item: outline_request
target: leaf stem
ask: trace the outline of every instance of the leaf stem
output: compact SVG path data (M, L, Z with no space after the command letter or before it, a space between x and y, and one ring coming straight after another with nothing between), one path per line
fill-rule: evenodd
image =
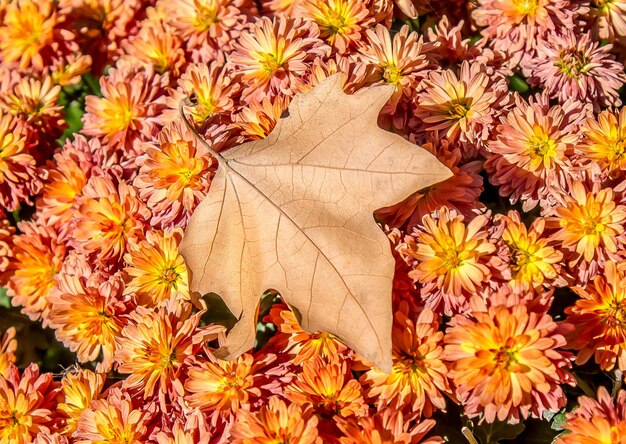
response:
M225 158L211 147L209 143L198 133L194 126L185 113L184 106L195 106L190 98L189 98L179 100L179 112L183 121L188 129L193 133L195 137L209 152L212 156L216 158L221 165L229 169Z
M462 430L462 433L469 442L471 444L478 444L477 440L476 439L473 434L468 427L462 427L461 432Z

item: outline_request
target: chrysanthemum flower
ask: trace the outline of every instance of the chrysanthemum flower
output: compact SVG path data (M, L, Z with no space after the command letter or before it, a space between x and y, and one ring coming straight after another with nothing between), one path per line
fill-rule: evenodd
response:
M92 62L91 56L83 54L74 55L72 54L65 57L61 57L55 58L50 67L50 75L55 85L65 86L74 85L80 82L83 74L84 74L90 70Z
M366 392L369 397L376 401L378 410L390 405L395 409L409 413L429 417L437 410L445 410L446 402L443 393L452 394L447 379L447 369L441 358L443 351L443 332L439 331L439 321L431 309L424 308L415 321L409 317L408 305L401 304L400 309L395 312L392 335L393 347L393 368L389 374L373 368L363 375L362 382L368 388Z
M54 84L50 76L46 76L43 80L44 81L32 78L22 78L14 87L11 91L2 97L1 104L3 108L13 115L18 115L35 128L52 133L51 136L56 135L61 133L65 125L61 115L62 107L57 103L61 92L61 86Z
M79 199L77 207L73 214L74 223L76 228L70 241L76 249L86 254L91 254L103 261L111 259L116 260L121 258L125 251L144 238L145 226L150 217L150 212L143 203L138 199L136 189L132 186L120 181L116 184L110 176L95 176L90 179L83 190L83 195Z
M616 367L626 372L626 288L622 283L626 277L618 271L614 262L608 260L604 266L604 275L596 275L593 281L584 287L576 287L572 288L580 297L573 306L566 309L568 316L567 321L573 328L567 334L568 346L577 350L576 364L585 364L593 355L596 363L600 365L602 370L609 371Z
M593 118L588 118L580 128L584 136L580 143L576 147L576 151L583 159L587 163L597 163L601 169L605 170L611 175L619 174L619 172L626 169L626 107L618 111L605 110Z
M488 305L480 295L471 298L471 315L465 314L455 316L451 321L445 337L444 359L450 362L449 376L456 388L456 393L464 408L465 414L471 418L483 414L484 420L490 423L496 420L516 423L530 416L541 418L545 410L556 411L565 405L566 399L560 384L573 384L574 378L564 370L570 366L568 354L556 350L566 344L563 336L557 333L557 324L545 313L532 311L521 301L511 298L492 298Z
M235 45L235 50L230 56L230 60L242 77L242 82L246 87L243 92L245 97L251 97L261 100L265 97L279 94L292 95L299 91L305 83L303 78L309 71L309 65L316 57L327 57L330 48L319 38L319 30L312 22L297 18L276 17L273 21L263 16L257 23L242 33Z
M626 0L593 0L589 3L591 7L590 16L593 22L594 36L596 36L601 40L606 39L612 42L617 37L622 37L626 36Z
M4 7L2 25L0 29L0 51L4 63L18 62L20 67L24 69L32 66L37 70L42 70L45 65L44 58L54 40L54 29L58 21L56 9L56 2L52 0L21 0L10 2Z
M518 285L529 289L557 279L560 269L559 264L563 257L562 253L549 246L550 238L544 235L545 219L541 218L535 219L529 228L522 222L519 213L511 211L506 215L496 215L495 220L504 224L501 238L508 249L509 261L509 266L511 273L511 285Z
M572 166L570 160L576 144L580 138L578 129L583 119L591 112L582 103L574 100L568 100L562 105L550 106L548 95L538 95L528 102L516 95L516 107L501 117L494 136L488 143L489 152L485 167L490 175L490 182L499 187L500 196L509 196L512 203L522 200L524 211L532 209L539 201L550 200L556 189L566 188L565 178L571 174Z
M5 212L0 209L0 285L6 286L6 282L10 276L9 268L11 263L13 244L15 229L7 218Z
M206 152L205 148L196 146L193 135L178 123L172 123L160 132L158 142L152 142L144 146L145 153L137 159L137 163L140 168L139 173L133 182L139 191L140 197L145 201L152 212L151 224L156 227L162 227L185 226L193 211L208 191L213 170L214 161Z
M129 65L121 63L117 68L112 68L107 75L100 78L100 85L103 97L87 96L86 101L86 112L82 119L84 124L82 131L85 135L100 137L105 142L114 147L131 148L134 141L153 137L158 129L157 122L161 113L165 107L164 90L168 83L168 74L162 75L154 74L151 65L143 69L137 65Z
M9 378L11 364L14 364L16 359L15 352L17 349L17 340L15 339L16 331L15 327L9 327L2 336L0 342L0 377Z
M241 0L162 0L164 9L168 15L169 24L175 28L186 43L188 48L193 48L208 43L213 46L219 47L229 43L233 39L238 36L239 31L246 20L246 16L251 14L254 10L253 2Z
M201 125L210 117L232 111L234 107L233 98L239 90L240 85L233 82L231 73L216 62L208 64L202 63L189 65L183 74L178 80L178 88L171 93L167 100L168 110L162 118L165 121L179 120L179 113L178 109L180 101L187 98L193 94L198 104L188 108L187 112L196 124Z
M115 388L109 394L107 399L94 400L89 408L84 410L79 420L76 431L73 436L75 444L108 443L135 443L146 442L148 437L148 422L151 416L146 412L134 408L130 395Z
M44 184L42 195L37 203L39 217L48 224L58 228L65 227L72 217L72 210L75 206L78 197L82 194L82 190L91 174L91 170L94 166L92 156L89 151L80 149L80 143L73 143L68 140L62 150L54 156L53 161L48 164L48 174Z
M36 195L41 189L42 185L40 175L37 169L35 159L28 151L31 146L26 137L26 131L22 121L3 112L0 112L0 205L11 212L17 209L21 201L30 203L31 196Z
M569 253L570 265L575 265L581 258L588 262L596 258L604 256L604 251L608 254L616 253L619 244L624 242L620 238L624 231L624 224L626 220L626 206L615 204L613 190L609 188L587 192L584 185L579 182L573 182L570 191L570 195L563 195L564 204L554 209L556 215L547 219L548 227L561 229L551 236L553 241L562 242L563 250Z
M61 382L61 392L63 396L63 400L58 404L57 408L63 417L64 425L62 432L66 435L71 435L76 429L80 417L83 411L90 407L92 401L99 398L103 390L106 376L104 373L96 373L90 370L79 369L76 373L69 373L64 376Z
M19 228L22 234L14 238L13 256L11 268L15 270L8 281L8 295L12 296L11 302L15 306L21 306L23 312L32 320L38 320L43 316L45 325L50 304L48 299L50 291L55 285L55 277L60 270L67 251L66 243L59 237L55 229L51 227L45 227L38 223L28 221L19 223Z
M131 247L131 251L124 256L124 260L127 265L124 270L130 278L124 291L125 294L135 294L139 305L151 307L159 305L163 301L176 294L176 298L189 299L189 295L187 269L183 258L178 252L178 246L182 237L182 230L176 229L163 232L147 231L146 239Z
M404 253L416 260L416 264L409 276L418 282L423 283L433 282L445 295L444 302L446 313L457 307L464 305L467 295L475 293L489 279L491 272L486 264L490 254L495 251L495 246L490 241L484 228L489 220L486 215L478 215L466 224L463 217L443 207L437 220L430 215L426 215L422 220L423 227L416 232L414 241Z
M199 408L210 413L214 425L220 416L225 419L231 418L241 409L249 409L251 403L261 396L261 390L255 385L255 378L259 376L255 372L255 365L253 355L245 354L232 361L218 360L214 362L205 361L189 369L187 379L184 385L186 390L189 394L185 398L189 406Z
M448 139L454 140L458 139L462 142L478 145L486 140L497 116L496 112L507 104L510 99L508 88L505 78L499 75L488 74L485 64L462 62L458 76L451 70L429 72L429 76L420 83L420 91L416 98L416 104L415 115L425 123L427 131L442 131Z
M359 44L362 37L362 32L373 26L374 20L370 13L364 0L304 0L302 4L303 16L312 19L317 25L320 31L320 37L341 54L347 53L355 46Z
M287 404L277 396L272 396L266 405L256 412L241 410L237 413L236 421L231 430L232 444L266 444L272 442L290 442L302 444L314 444L318 442L317 417L311 415L311 409L304 409L298 404Z
M285 397L292 402L300 404L310 403L317 414L342 417L357 416L365 416L367 412L367 406L364 402L362 394L362 388L358 381L351 378L347 361L335 362L328 362L319 357L304 363L302 372L290 385L285 388Z
M111 368L113 361L113 355L116 345L115 341L123 327L121 316L128 310L121 300L123 284L120 274L111 276L105 273L93 270L85 256L72 253L66 260L57 278L57 285L48 299L51 308L49 313L50 327L56 330L56 338L77 355L79 362L96 361L102 354L102 367L105 372Z
M581 34L572 30L568 30L558 34L551 34L537 45L537 55L531 62L532 81L538 82L552 98L556 98L562 103L571 98L592 103L597 111L600 107L611 106L618 106L622 103L619 98L618 91L626 81L623 64L615 61L610 52L613 45L600 46L599 42L594 42L588 34Z
M37 436L33 443L34 444L70 444L67 437L58 433L40 432Z
M578 407L566 415L566 421L562 426L565 431L556 437L555 444L602 444L606 443L621 444L626 441L626 390L620 390L614 400L605 387L599 386L597 400L587 396L578 397Z
M125 55L122 58L128 59L129 62L143 64L146 66L150 65L156 73L161 74L168 72L174 77L178 77L182 66L185 62L185 54L182 48L182 41L176 34L172 28L156 20L144 20L138 33L127 40L122 41L122 46Z
M160 431L156 434L156 444L209 444L212 437L211 428L206 422L206 418L198 408L184 413L184 419L181 418L175 421L172 426Z
M0 375L0 442L12 444L26 444L31 443L39 432L49 432L55 425L57 419L54 412L59 398L59 392L58 383L54 382L51 373L41 374L36 364L32 364L26 368L21 376L17 367L11 366L7 377Z
M143 392L144 399L148 398L158 391L161 397L167 394L172 390L172 384L178 377L183 364L187 358L194 355L194 345L216 339L217 334L210 338L208 334L202 339L194 338L194 332L200 320L200 314L191 315L191 304L170 299L168 304L158 310L154 310L139 306L130 316L128 325L124 327L118 340L118 346L115 355L119 373L129 375L122 384L125 389L138 389Z
M392 38L389 29L379 24L373 29L367 29L367 44L362 46L356 55L357 59L376 67L375 79L382 83L395 86L395 92L386 106L390 108L389 112L393 113L401 97L409 98L415 93L419 81L425 77L432 62L427 58L427 54L432 48L431 44L424 44L421 36L415 32L409 32L409 27L405 25Z
M261 102L252 99L248 101L247 106L243 107L240 112L236 115L233 126L239 129L244 137L249 140L259 140L267 137L274 127L288 105L289 99L279 96L270 99L265 97Z
M445 441L437 436L424 439L425 435L435 426L435 420L429 419L416 422L405 419L400 411L389 408L378 412L372 416L360 418L356 420L339 419L336 424L345 435L339 437L339 444L385 444L389 443L398 444L441 444Z

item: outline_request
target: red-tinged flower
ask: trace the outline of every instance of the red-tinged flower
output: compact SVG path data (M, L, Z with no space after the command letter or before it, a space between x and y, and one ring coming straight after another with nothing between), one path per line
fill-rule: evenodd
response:
M156 20L145 20L141 25L139 32L127 40L122 41L122 47L124 51L122 58L134 63L138 63L144 66L150 66L157 74L164 74L168 72L175 78L180 75L180 70L185 62L185 54L182 48L182 41L176 34L172 28Z
M233 444L267 444L275 442L287 443L314 444L319 442L317 426L318 418L312 415L311 409L303 408L297 404L287 404L277 396L271 396L267 405L255 412L240 410L237 414L231 433Z
M70 444L67 437L58 433L40 432L37 436L33 443L34 444Z
M408 238L409 246L404 253L415 260L414 270L408 274L415 282L426 283L432 282L445 294L444 303L446 312L464 305L467 296L476 292L491 277L491 272L486 263L496 247L489 239L485 227L489 220L486 215L475 216L469 223L464 223L464 217L449 211L444 207L436 220L430 215L423 216L421 228L415 232L414 239Z
M37 202L38 215L42 222L58 228L69 228L68 224L72 218L72 211L76 206L77 199L81 194L94 166L92 155L90 151L82 149L80 141L72 142L68 141L60 152L54 155L53 161L48 163L48 174L44 184L42 195Z
M187 269L183 258L178 251L178 246L182 237L182 230L176 229L163 232L147 231L146 239L132 246L130 252L123 256L126 266L124 270L129 277L124 294L135 294L139 305L150 307L158 306L161 302L175 295L177 299L190 299Z
M443 444L444 440L437 436L424 439L427 434L435 425L435 420L429 419L417 422L408 420L398 411L390 408L383 410L379 410L375 415L361 418L357 421L353 419L338 419L337 424L344 436L339 437L339 444Z
M164 10L167 14L168 23L177 30L180 36L186 43L188 49L198 47L208 43L212 46L219 47L230 44L238 35L246 20L255 10L254 3L246 0L162 0Z
M55 285L55 277L60 270L68 249L54 228L42 226L40 223L30 222L20 222L18 226L22 234L14 238L13 256L11 266L13 273L9 279L7 294L12 297L11 301L14 306L21 306L24 314L28 315L31 320L37 320L43 317L45 325L47 321L47 313L50 307L48 298L51 290Z
M16 331L15 327L9 327L2 336L0 342L0 377L9 378L11 365L15 363L16 359L15 352L17 349L17 340L15 339Z
M593 25L594 37L597 37L597 40L607 40L611 42L618 37L626 37L626 0L592 0L590 3L590 15Z
M198 345L216 339L218 334L222 332L221 326L212 329L213 333L205 330L200 338L194 336L201 314L191 315L192 305L172 299L164 306L157 310L139 306L129 317L129 322L121 332L115 357L119 373L129 375L122 384L125 389L142 391L145 400L157 392L161 397L171 392L172 384L178 377L185 361L197 351Z
M64 399L58 404L57 409L62 416L64 425L62 432L64 435L71 436L76 429L80 417L83 411L91 406L91 402L99 398L103 392L106 375L103 373L96 373L90 370L79 369L76 373L69 373L65 375L61 381L61 393Z
M5 215L4 211L0 210L0 285L6 286L6 283L11 274L10 267L11 262L15 229Z
M263 16L259 21L243 32L235 45L235 50L230 56L230 60L242 77L242 83L248 86L242 91L245 97L260 100L268 96L272 97L279 94L292 95L300 91L305 83L305 77L310 71L310 65L315 58L328 56L330 48L319 38L319 30L312 22L297 18L276 17L273 21Z
M79 420L76 431L73 436L75 444L107 443L116 444L128 443L130 444L146 442L148 437L148 430L147 426L150 419L149 413L134 408L130 395L115 388L109 394L107 399L94 400L88 409L84 410Z
M21 376L17 367L11 366L6 377L0 374L0 442L11 444L27 444L32 442L39 432L48 432L56 426L57 419L55 415L56 405L59 399L59 384L53 381L52 373L40 374L37 364L32 364L23 371Z
M576 147L576 152L582 159L585 164L597 164L602 170L607 172L611 176L616 176L626 169L626 108L623 108L619 111L605 110L593 117L588 118L581 127L581 131L584 135L581 141Z
M66 260L57 278L57 285L48 298L50 306L49 320L51 328L55 329L56 338L77 355L79 362L97 361L102 355L102 371L108 371L113 363L113 356L116 346L115 340L119 336L123 326L121 315L127 311L125 304L121 301L123 282L120 274L110 275L101 271L93 271L87 257L77 254L71 254Z
M620 390L614 400L605 387L600 386L598 389L597 400L587 396L578 397L578 407L566 415L566 420L562 427L565 431L556 437L555 444L602 444L606 443L619 444L626 442L626 390Z
M570 366L569 355L557 350L565 345L565 338L557 332L557 325L548 314L533 311L522 301L516 298L492 298L488 304L480 295L471 298L471 314L456 315L451 321L445 337L444 359L450 362L449 376L456 389L456 394L464 408L465 414L471 418L482 414L485 421L491 423L496 420L516 423L530 416L541 418L545 411L557 411L566 404L566 398L560 384L573 384L575 379L564 370Z
M212 417L212 423L215 424L220 417L229 421L240 409L249 410L251 404L261 396L261 391L256 385L256 381L261 375L256 373L254 358L249 354L245 354L232 361L216 359L212 362L208 361L203 362L189 369L187 379L184 385L185 389L189 394L185 398L189 406L197 407L206 412Z
M304 0L301 6L304 17L309 18L316 23L320 31L320 37L326 41L331 47L341 54L345 54L351 51L354 47L359 45L362 38L362 33L374 24L374 18L368 9L367 4L364 0Z
M74 85L80 82L82 78L82 75L90 71L92 62L91 56L82 54L76 55L71 54L65 57L56 58L52 63L50 67L50 75L55 85L65 86Z
M168 82L168 74L163 75L155 74L150 66L145 68L139 66L120 63L117 68L112 68L107 75L100 78L100 86L102 93L102 97L92 96L86 96L86 112L82 119L84 124L82 131L85 135L98 137L111 146L127 149L131 148L136 140L147 140L156 135L158 128L157 123L162 112L165 108L164 89Z
M285 397L292 402L300 404L312 404L315 414L344 417L355 416L366 416L368 406L364 402L362 394L362 388L358 381L353 379L346 360L328 362L319 357L312 360L304 362L302 373L289 385L285 389Z
M183 74L178 80L178 88L171 93L167 100L168 109L162 118L165 121L179 120L179 102L193 95L196 101L196 105L187 108L187 112L196 124L201 126L208 118L233 111L234 105L233 97L239 92L240 84L234 83L231 73L215 61L209 64L202 63L189 65Z
M22 121L4 112L0 112L0 205L10 212L17 209L22 201L31 204L31 196L35 195L41 190L42 184L39 171L36 166L36 162L29 150L31 146L26 137L27 132Z
M211 437L211 428L206 422L206 418L199 409L195 409L185 413L184 419L177 419L172 426L158 432L155 437L157 444L209 444Z
M473 151L481 147L483 143L487 140L497 118L497 112L509 103L510 97L506 80L503 76L488 73L485 65L475 62L463 62L457 75L451 70L429 72L429 76L420 83L420 91L416 98L416 104L415 115L424 122L426 131L441 131L449 140L457 140L474 146Z
M576 364L584 364L593 356L596 363L600 365L602 370L609 371L616 367L626 372L626 289L623 285L625 276L617 270L615 263L611 261L606 261L603 275L596 275L593 281L584 287L573 287L574 292L580 297L573 306L566 309L568 316L566 322L572 325L572 329L566 335L569 347L577 350Z
M362 382L365 387L368 397L375 401L378 409L382 409L386 406L391 406L399 411L427 417L431 417L436 410L445 410L446 402L443 394L451 394L447 376L447 369L442 360L444 334L439 329L439 321L431 309L424 308L414 321L409 314L408 305L401 304L400 309L394 313L394 324L392 334L393 347L392 351L393 363L392 371L388 374L373 368L363 375Z
M242 135L249 140L261 140L268 136L287 107L290 100L282 96L277 96L271 99L265 97L261 102L253 99L248 101L247 106L243 107L240 112L236 115L233 125L240 130Z
M569 30L558 34L551 34L537 45L537 55L531 62L532 81L539 83L549 95L563 103L569 99L575 99L586 102L592 103L596 110L606 106L617 106L621 104L618 91L626 81L623 64L616 61L611 54L612 44L601 46L599 42L594 42L588 34L582 34Z
M529 228L522 222L519 213L511 211L506 215L497 215L494 220L503 224L503 230L500 236L508 250L509 262L509 267L511 274L510 285L518 285L524 288L529 289L551 282L558 278L560 269L559 264L564 256L549 244L550 238L544 235L545 218L536 218Z
M197 146L193 135L177 121L170 124L160 132L158 141L152 142L144 146L145 153L136 160L140 170L133 183L138 190L141 198L146 202L152 213L151 224L156 227L184 227L192 213L208 191L215 162L208 154L203 146Z
M548 95L536 95L528 102L516 95L516 107L501 117L494 136L488 143L489 152L485 167L490 176L490 182L499 187L500 195L509 197L512 204L521 199L525 212L531 209L541 201L552 201L555 190L566 187L566 177L571 175L572 165L570 159L580 138L578 130L583 120L591 111L580 102L573 100L568 100L561 105L550 106Z
M0 30L0 51L4 63L17 62L22 70L31 67L39 71L45 67L48 54L55 39L54 29L58 22L56 7L56 2L52 0L19 0L3 5L3 18Z
M548 227L561 229L551 236L552 241L562 242L563 251L570 260L570 266L574 265L582 259L587 262L616 253L619 245L623 243L621 239L626 221L626 206L615 204L613 190L609 188L587 192L584 185L579 182L573 182L571 186L570 195L563 195L563 204L554 208L555 216L547 219Z
M116 180L108 176L93 176L83 190L83 195L79 198L77 207L73 214L74 226L73 237L70 241L78 251L94 256L103 262L109 260L119 260L130 247L144 238L145 232L145 226L150 217L150 212L137 196L137 190L132 186L120 181L116 184Z

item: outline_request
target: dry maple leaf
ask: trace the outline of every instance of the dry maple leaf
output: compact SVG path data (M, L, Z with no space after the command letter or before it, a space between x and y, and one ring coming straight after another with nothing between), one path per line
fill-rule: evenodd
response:
M286 114L266 139L244 144L216 156L220 164L208 194L190 219L180 249L190 271L191 289L200 293L216 292L239 320L228 334L221 356L233 358L249 350L254 345L259 299L266 289L275 289L299 316L301 327L308 331L324 331L334 334L354 350L383 370L390 371L392 314L391 297L394 263L388 240L373 218L373 210L397 203L416 191L449 177L452 173L427 151L377 126L378 113L393 92L393 87L382 86L363 89L352 95L343 93L339 74L330 77L308 92L294 98Z

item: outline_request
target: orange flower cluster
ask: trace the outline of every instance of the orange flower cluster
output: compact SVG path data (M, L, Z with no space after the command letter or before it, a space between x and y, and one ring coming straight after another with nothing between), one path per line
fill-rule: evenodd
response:
M448 0L0 0L0 274L1 298L53 331L57 339L76 356L76 365L59 374L41 373L37 365L20 362L19 330L12 326L0 335L0 443L271 443L444 443L442 421L459 411L476 424L545 418L573 405L580 365L618 380L626 368L626 111L619 108L624 97L626 49L626 0ZM209 190L218 164L181 121L178 103L193 96L195 105L187 110L197 130L217 152L268 136L293 98L340 71L346 93L373 85L386 85L394 91L379 115L379 125L430 151L455 175L375 214L391 240L396 261L393 299L392 370L384 374L328 332L304 332L289 307L278 302L264 312L259 331L270 337L234 361L219 359L226 327L212 322L214 308L189 290L189 276L178 247L190 217ZM615 384L613 399L603 386L580 398L578 408L568 411L558 443L626 442L626 393Z

